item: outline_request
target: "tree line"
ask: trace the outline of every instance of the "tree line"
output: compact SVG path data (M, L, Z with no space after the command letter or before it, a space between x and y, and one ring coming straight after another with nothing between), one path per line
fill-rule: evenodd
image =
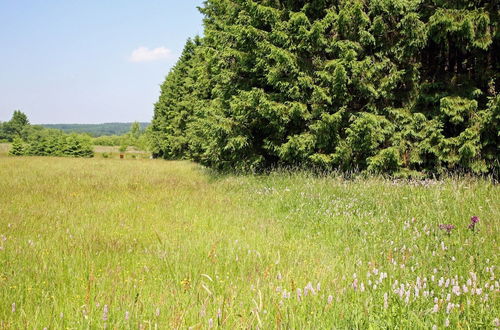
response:
M43 127L57 129L61 130L67 133L72 133L87 134L93 137L112 136L121 136L126 134L131 131L133 125L138 124L141 130L143 131L148 127L149 123L142 122L118 123L113 123L91 124L46 124L42 125Z
M207 0L200 10L204 15L204 36L188 40L182 55L163 83L150 128L150 144L154 156L169 159L190 159L217 169L261 170L278 166L297 166L327 170L362 171L408 175L437 174L449 171L476 173L499 173L500 96L498 92L500 57L499 2L482 0L237 0Z
M9 154L15 156L56 156L79 157L93 157L94 153L90 137L85 135L77 134L66 134L60 130L52 129L48 129L41 126L31 125L26 115L17 109L13 114L12 118L8 122L0 123L0 141L13 142Z

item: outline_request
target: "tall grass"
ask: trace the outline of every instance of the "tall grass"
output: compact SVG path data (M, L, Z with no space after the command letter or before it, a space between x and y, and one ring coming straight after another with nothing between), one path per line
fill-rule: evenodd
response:
M499 302L498 253L500 189L491 182L472 179L408 182L379 179L347 180L336 177L315 177L302 173L276 173L259 176L213 176L192 163L145 160L30 158L0 157L0 328L227 328L429 328L433 327L494 328L500 316ZM473 231L468 228L472 215L480 218Z

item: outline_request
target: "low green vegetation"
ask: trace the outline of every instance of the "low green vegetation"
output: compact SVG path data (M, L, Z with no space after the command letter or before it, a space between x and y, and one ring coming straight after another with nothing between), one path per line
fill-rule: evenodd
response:
M150 159L152 155L148 152L134 147L127 147L126 151L121 151L120 147L114 146L94 146L94 152L96 157L109 158L120 158L120 154L126 159Z
M500 109L500 20L497 2L474 0L384 0L306 1L206 0L200 10L205 15L203 36L188 41L181 57L164 82L151 127L151 149L156 157L171 159L191 159L213 168L250 171L289 166L349 172L354 171L395 174L406 177L424 175L429 177L450 173L498 174L500 169L499 153Z
M121 135L104 136L94 137L92 140L93 145L100 146L116 146L125 149L128 147L133 147L137 149L144 150L148 150L148 141L149 135L147 134L145 129L141 128L142 124L138 122L134 122L130 127L129 131Z
M14 139L10 153L10 155L17 156L56 156L79 157L94 157L93 149L90 138L81 135L73 134L65 134L57 130L41 130L39 131L33 131L26 141L24 141L18 137Z
M0 308L0 328L192 328L295 328L372 328L493 328L499 324L499 239L500 188L489 181L471 178L417 181L394 181L374 178L347 180L335 176L317 177L302 173L276 173L258 176L219 176L193 163L150 160L83 159L35 157L9 157L0 154Z
M13 142L9 154L13 156L56 156L79 157L93 157L93 150L90 137L85 135L71 134L66 134L59 130L51 129L47 129L37 125L35 126L31 125L26 115L18 110L14 112L11 120L0 125L0 133L5 141Z
M56 156L89 157L93 157L92 146L119 147L123 149L122 154L128 148L145 151L148 147L148 135L146 134L144 123L135 122L130 124L125 123L119 126L120 128L127 127L128 131L124 131L122 135L116 135L91 137L92 130L83 134L71 133L73 130L64 130L46 127L56 127L59 125L31 125L26 115L17 109L13 114L12 118L8 122L0 123L0 142L8 142L12 143L11 155L16 156L26 155L33 156ZM83 129L87 125L81 125Z

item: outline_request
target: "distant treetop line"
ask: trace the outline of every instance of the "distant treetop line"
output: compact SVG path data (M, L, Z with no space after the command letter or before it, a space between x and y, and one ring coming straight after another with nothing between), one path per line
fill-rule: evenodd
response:
M312 1L256 0L206 0L200 11L205 15L203 36L188 41L181 57L163 83L151 126L151 150L155 156L167 159L190 159L218 169L258 170L280 166L302 166L330 170L432 175L450 171L473 173L498 173L500 168L500 4L496 1L474 0L316 0Z
M67 133L85 133L90 135L94 137L105 136L119 135L123 135L129 132L133 123L123 123L115 122L113 123L91 124L47 124L39 125L47 128L58 129L63 131ZM150 123L144 122L140 122L140 128L144 131L148 127Z

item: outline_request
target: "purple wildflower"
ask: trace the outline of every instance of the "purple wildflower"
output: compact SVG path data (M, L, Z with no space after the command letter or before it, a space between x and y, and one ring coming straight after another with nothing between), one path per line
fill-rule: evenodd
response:
M446 231L447 234L450 234L451 232L455 227L454 225L450 224L440 224L439 227L439 229Z
M471 231L475 231L475 227L476 225L479 221L480 220L479 217L475 216L472 216L471 218L471 222L468 227L468 229L473 230Z

